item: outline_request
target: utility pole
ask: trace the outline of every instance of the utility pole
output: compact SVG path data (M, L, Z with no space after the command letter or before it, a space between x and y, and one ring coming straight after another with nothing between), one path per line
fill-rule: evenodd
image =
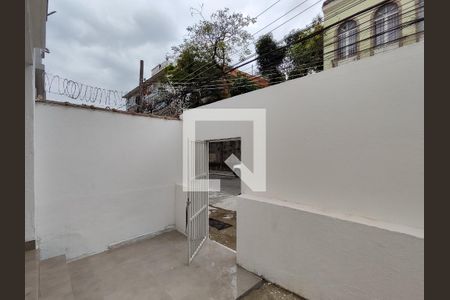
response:
M140 65L139 82L139 95L140 99L139 103L140 105L143 104L143 81L144 65L144 61L142 60L140 60Z

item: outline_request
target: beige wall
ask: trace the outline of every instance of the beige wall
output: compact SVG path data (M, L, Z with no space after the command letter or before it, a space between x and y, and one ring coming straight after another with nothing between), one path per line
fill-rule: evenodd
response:
M356 0L336 0L323 7L324 17L324 26L326 27L342 20L354 14L379 3L385 0L367 0L360 3ZM358 59L372 55L378 52L373 50L373 45L374 41L370 37L374 35L373 30L373 24L375 8L354 18L358 26L358 35L357 39L358 43L357 48L358 54L353 58L348 60ZM325 32L324 41L324 68L327 69L344 62L339 62L337 58L337 32L339 25L336 25ZM404 24L417 18L419 0L393 0L399 7L399 13L401 17L401 24ZM415 42L422 36L416 36L417 29L417 25L415 24L403 28L401 31L402 38L398 44L392 46L397 47Z

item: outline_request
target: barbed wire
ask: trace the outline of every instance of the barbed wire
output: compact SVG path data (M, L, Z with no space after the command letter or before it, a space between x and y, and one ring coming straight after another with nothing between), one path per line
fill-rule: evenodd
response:
M43 72L45 89L46 93L58 95L67 97L74 101L74 103L80 103L109 108L121 109L127 105L126 100L123 96L125 95L125 91L121 91L103 88L79 82L63 77L59 75L46 72Z
M226 90L228 94L232 88L237 89L250 87L263 88L267 85L262 86L255 82L258 78L263 78L272 75L281 75L280 79L268 80L268 86L322 71L324 61L331 60L333 64L339 47L334 47L328 51L312 53L309 62L290 68L276 72L260 75L244 76L247 80L242 81L240 76L210 80L200 83L190 81L203 72L185 81L181 80L169 80L166 84L168 89L172 91L172 95L168 98L164 96L153 97L141 99L142 103L138 104L131 98L129 103L123 97L126 93L115 90L109 90L73 81L56 75L45 73L45 90L50 93L62 95L74 100L83 101L92 105L101 105L108 107L114 106L119 109L125 106L127 110L156 115L178 117L187 109L195 107L190 102L192 93L185 94L184 88L192 89L193 92L217 90ZM424 17L416 17L417 9L423 9L423 4L416 7L415 0L410 0L400 6L402 10L397 15L401 22L388 30L379 33L373 32L374 25L370 19L359 24L359 29L351 35L357 36L363 32L367 32L368 36L357 40L345 47L353 46L372 40L378 36L397 31L423 22ZM375 45L358 49L354 55L375 49L388 44L397 43L404 39L423 34L423 31L417 31L413 33L405 35L400 34L399 38L385 42L380 45ZM322 48L325 49L337 43L338 37L324 34ZM341 25L348 17L322 29L319 33L325 33L325 29L329 30L333 27ZM362 15L372 13L373 9L377 8L379 4L354 15ZM303 43L314 37L314 33L300 39L296 43ZM257 59L259 57L233 67L238 71L242 67ZM294 45L286 45L275 51L288 49ZM407 20L402 22L403 18Z

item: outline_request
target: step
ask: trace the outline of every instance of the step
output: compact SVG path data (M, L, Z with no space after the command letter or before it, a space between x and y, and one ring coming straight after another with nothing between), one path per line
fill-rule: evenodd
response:
M240 299L246 295L254 289L259 287L263 282L263 280L258 276L250 272L238 265L237 266L237 292L236 299Z
M51 258L41 261L39 265L39 300L73 300L74 298L72 288L71 281L68 269L65 255L55 257Z
M25 251L25 300L38 300L39 278L39 250L31 250L29 251Z

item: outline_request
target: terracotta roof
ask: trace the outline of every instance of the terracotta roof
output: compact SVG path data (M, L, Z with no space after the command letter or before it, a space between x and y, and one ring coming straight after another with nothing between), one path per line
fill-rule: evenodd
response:
M260 76L252 75L248 73L238 70L234 70L229 73L229 74L236 77L238 76L242 76L247 78L260 87L267 87L269 84L268 80Z

